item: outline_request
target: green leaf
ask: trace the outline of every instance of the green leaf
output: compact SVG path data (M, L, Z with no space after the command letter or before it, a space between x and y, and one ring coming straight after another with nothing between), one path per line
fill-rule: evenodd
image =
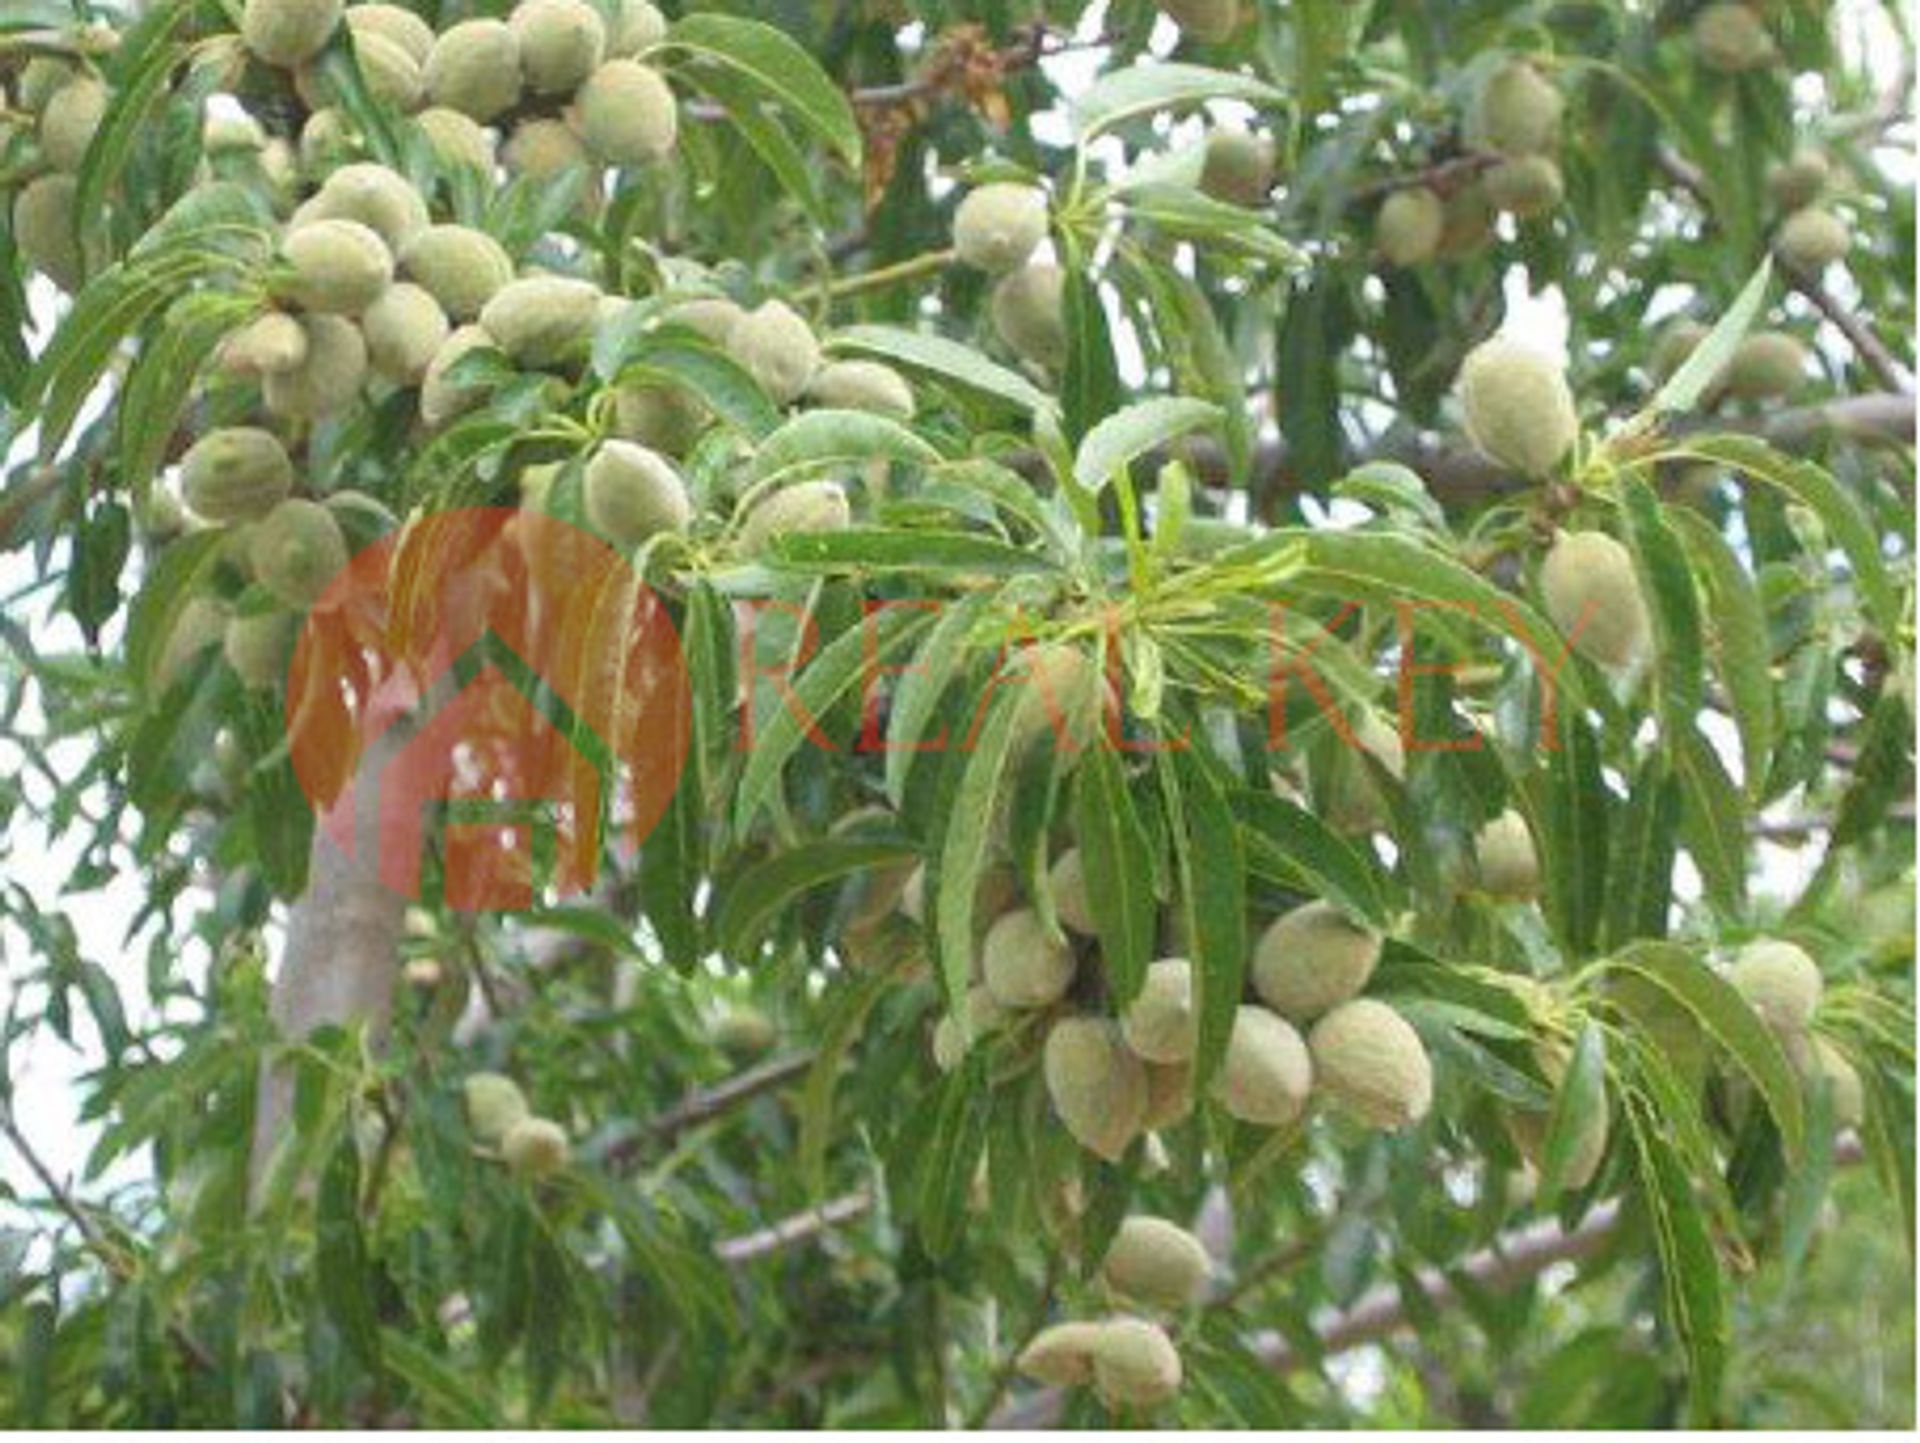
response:
M968 458L943 464L929 476L927 485L921 490L920 499L929 501L938 488L951 486L988 499L993 505L1021 520L1046 540L1056 558L1071 558L1077 546L1059 508L1036 491L1032 482L1007 466L986 458Z
M700 80L703 89L724 108L740 134L818 227L825 229L832 223L832 215L823 198L807 157L780 123L765 112L758 85L724 69L703 69Z
M1128 188L1121 209L1132 219L1148 223L1170 237L1194 241L1214 253L1241 253L1285 267L1302 263L1301 253L1267 224L1260 212L1220 201L1190 187L1171 183L1157 183Z
M1110 746L1094 745L1081 760L1074 790L1074 832L1081 856L1087 896L1100 899L1095 911L1103 965L1116 1009L1124 1009L1138 995L1154 950L1158 908L1153 892L1153 869L1147 834L1139 820L1119 757Z
M872 461L885 460L926 467L939 464L939 452L902 424L883 416L852 410L818 409L796 416L765 437L755 455L749 481L756 487L783 481L814 470L860 466Z
M1579 1036L1565 1074L1558 1087L1549 1119L1541 1165L1537 1205L1543 1210L1551 1209L1584 1140L1595 1126L1604 1126L1607 1112L1605 1036L1600 1023L1589 1020Z
M986 1141L991 1115L991 1098L980 1064L972 1062L939 1082L939 1102L930 1136L915 1138L914 1189L910 1211L927 1254L936 1260L945 1257L957 1242L966 1221L968 1199Z
M1762 796L1769 770L1776 724L1771 666L1771 648L1764 607L1754 581L1716 526L1698 511L1677 506L1666 513L1690 553L1705 601L1710 649L1740 738L1746 797L1755 802Z
M1804 1148L1804 1127L1800 1091L1791 1067L1776 1037L1731 985L1681 945L1649 942L1632 945L1608 960L1607 967L1640 976L1673 996L1749 1078L1766 1102L1790 1157L1799 1158Z
M194 5L179 3L150 8L124 35L113 59L111 98L83 158L76 180L74 207L76 228L96 234L109 196L125 169L136 144L152 132L153 112L183 51L175 32L193 16Z
M1069 244L1067 254L1061 307L1067 338L1066 359L1060 381L1061 407L1066 440L1077 442L1119 407L1124 396L1109 324L1098 286Z
M858 681L872 678L875 668L925 629L931 618L925 613L892 608L864 618L823 649L792 686L792 695L776 698L772 717L756 735L740 778L733 814L735 832L744 835L761 807L767 802L785 765L813 726Z
M423 1426L479 1430L500 1427L506 1421L486 1402L486 1384L472 1376L471 1370L461 1370L398 1327L383 1327L380 1332L381 1357L386 1370L414 1391Z
M312 67L355 131L364 137L374 160L397 171L404 171L404 154L391 107L377 95L365 77L350 27L340 26Z
M29 381L28 396L41 402L40 455L49 459L56 456L77 416L116 355L121 342L200 277L225 266L219 255L171 249L152 258L113 266L85 286L39 360Z
M132 530L130 514L125 506L110 502L95 509L92 515L74 527L72 559L67 572L66 603L91 645L97 645L101 627L118 609L120 601L120 580L131 548Z
M1640 1192L1659 1258L1666 1319L1681 1342L1687 1361L1695 1424L1710 1422L1717 1404L1727 1345L1727 1325L1720 1264L1687 1175L1659 1120L1636 1094L1628 1094L1625 1111L1638 1161Z
M1103 419L1088 432L1077 449L1074 466L1076 481L1089 491L1098 492L1108 484L1117 472L1152 450L1189 433L1219 422L1221 410L1211 403L1180 397L1163 397L1137 403Z
M1685 844L1701 873L1708 897L1730 917L1738 918L1745 909L1747 860L1746 811L1716 752L1703 736L1692 728L1669 739L1675 771L1681 785L1683 801L1681 819Z
M964 532L918 528L851 527L837 532L792 533L772 540L767 563L776 569L814 572L871 571L934 571L950 577L965 574L1013 575L1050 572L1058 569L1047 558L991 538Z
M1246 934L1246 866L1239 829L1219 786L1190 746L1159 756L1159 773L1173 839L1176 868L1187 924L1198 1015L1198 1035L1193 1064L1193 1088L1199 1094L1213 1077L1224 1056L1243 991L1248 946Z
M1908 703L1895 686L1884 687L1867 720L1853 767L1853 775L1837 807L1829 850L1856 843L1888 816L1889 810L1900 799L1912 796L1914 776L1913 753L1914 719Z
M211 292L196 292L183 297L161 317L130 371L118 410L122 483L139 497L161 464L173 440L179 417L193 391L201 367L225 336L256 309L246 298Z
M827 1182L827 1152L831 1137L834 1094L843 1065L876 1002L898 985L895 976L885 968L856 973L848 984L838 989L824 1005L816 1054L803 1082L798 1110L800 1175L809 1196L817 1199L824 1195Z
M1898 635L1901 616L1899 594L1889 575L1881 547L1880 535L1856 499L1820 466L1784 455L1757 438L1742 436L1689 437L1671 453L1714 462L1769 484L1813 510L1847 557L1866 608L1875 625L1887 636Z
M594 368L599 375L620 385L645 384L672 386L696 398L721 419L752 440L760 441L775 431L782 418L757 382L738 362L718 348L673 326L636 335L615 326L595 337Z
M1215 558L1220 565L1229 565L1296 544L1305 547L1306 565L1293 579L1295 584L1340 601L1370 600L1435 604L1461 613L1484 629L1516 639L1539 666L1552 672L1561 712L1579 708L1585 699L1574 667L1561 664L1564 649L1554 628L1523 600L1508 593L1431 544L1407 536L1375 531L1329 531L1282 528Z
M1343 838L1312 813L1266 791L1246 789L1233 792L1231 802L1244 827L1248 867L1280 885L1331 901L1356 921L1380 930L1390 925L1390 907L1374 868Z
M825 837L809 839L803 846L776 855L749 868L728 886L715 922L717 945L724 956L743 964L752 960L767 932L786 910L811 890L841 878L917 858L918 850L910 841Z
M939 973L949 1009L961 1015L973 965L976 888L986 860L1025 696L1020 686L996 686L952 796L939 849L934 908Z
M143 693L152 691L158 666L182 610L221 558L230 537L223 529L211 528L175 540L160 553L130 611L126 644L126 669Z
M380 1364L380 1333L371 1262L359 1221L360 1178L357 1140L349 1129L343 1132L321 1177L315 1205L314 1277L319 1288L319 1302L349 1348L368 1369L377 1371Z
M1585 957L1594 949L1608 901L1608 872L1612 803L1602 772L1600 745L1594 727L1581 711L1563 700L1558 711L1558 729L1544 769L1537 770L1529 780L1534 814L1541 819L1542 873L1547 883L1547 910L1565 952L1575 958Z
M1077 143L1083 148L1091 138L1132 118L1170 109L1190 107L1210 99L1235 99L1259 106L1279 106L1285 104L1286 95L1275 87L1252 76L1184 63L1136 63L1108 70L1072 103L1072 112Z
M684 52L695 62L696 79L703 77L711 66L732 72L737 78L783 106L851 166L860 165L863 151L860 128L849 101L810 53L783 32L762 22L705 11L685 16L673 24L660 48Z
M1641 420L1690 410L1720 377L1732 355L1761 312L1772 273L1772 259L1764 259L1727 312L1717 322L1681 366L1671 375L1628 428L1633 429Z
M1692 729L1704 700L1704 665L1698 598L1684 549L1666 524L1659 502L1645 482L1629 475L1620 481L1620 499L1641 589L1647 601L1655 636L1662 737L1668 742Z
M973 348L940 336L878 324L853 326L833 333L824 344L829 353L846 352L874 356L948 383L966 392L998 400L1030 414L1051 413L1056 402L1020 374L986 358Z
M978 592L940 609L938 618L913 661L903 668L893 698L888 727L885 781L888 800L896 811L904 807L908 774L916 756L944 750L951 740L945 734L929 740L923 736L943 694L964 661L972 631L992 601L991 593Z
M1650 749L1633 774L1626 798L1612 807L1607 839L1606 934L1609 946L1620 946L1639 938L1661 938L1667 936L1672 894L1672 875L1677 853L1676 832L1681 813L1681 794L1668 748Z

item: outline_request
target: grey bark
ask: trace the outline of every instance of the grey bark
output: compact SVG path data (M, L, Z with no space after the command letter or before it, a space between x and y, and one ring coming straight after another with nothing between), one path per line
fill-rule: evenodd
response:
M399 962L406 899L379 880L378 789L380 774L405 741L396 724L366 748L355 783L355 844L350 857L317 825L312 844L307 888L289 912L284 949L271 994L270 1015L283 1041L301 1041L323 1025L364 1023L377 1042L387 1032ZM289 1128L294 1079L289 1068L263 1062L257 1098L250 1174L257 1194L275 1147Z

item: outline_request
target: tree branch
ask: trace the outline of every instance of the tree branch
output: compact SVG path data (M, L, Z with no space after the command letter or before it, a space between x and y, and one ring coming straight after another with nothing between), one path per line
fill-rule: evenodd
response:
M1681 434L1709 430L1756 435L1781 449L1798 449L1827 434L1864 442L1884 442L1904 446L1914 445L1915 401L1911 394L1879 392L1777 411L1763 417L1690 418L1672 429ZM1531 483L1495 463L1470 446L1451 440L1419 435L1392 439L1359 460L1398 461L1421 475L1436 496L1447 501L1473 500L1522 489ZM1293 470L1284 441L1267 441L1258 448L1247 478L1231 475L1223 448L1207 439L1185 441L1181 453L1205 486L1234 487L1244 480L1251 495L1277 500L1312 489Z
M378 874L380 854L378 786L387 765L405 744L408 728L395 723L364 749L353 785L357 835L351 857L332 840L323 824L315 824L307 888L288 915L286 943L270 1002L271 1017L282 1038L298 1043L323 1025L365 1022L375 1041L385 1035L399 966L405 900L382 884ZM269 1159L285 1134L294 1094L291 1071L264 1060L257 1097L251 1169L256 1195L265 1178Z
M27 1165L56 1208L73 1224L85 1248L118 1280L130 1280L138 1269L122 1249L112 1242L53 1173L17 1125L9 1104L0 1103L0 1131ZM180 1323L168 1322L168 1332L196 1367L206 1372L217 1371L217 1361L212 1353Z
M714 1245L714 1254L728 1265L741 1265L789 1247L809 1242L833 1228L862 1217L872 1209L875 1201L871 1192L863 1189L828 1200L816 1207L788 1217L758 1231L721 1240Z
M1423 1266L1414 1276L1427 1308L1442 1309L1457 1305L1462 1290L1453 1279L1462 1278L1471 1292L1509 1293L1557 1263L1578 1261L1597 1255L1619 1230L1625 1213L1618 1199L1598 1203L1575 1229L1568 1231L1555 1219L1545 1219L1507 1233L1447 1270ZM1402 1285L1395 1283L1375 1286L1345 1310L1327 1310L1312 1323L1320 1356L1331 1356L1392 1335L1413 1321ZM994 1428L1044 1428L1058 1419L1064 1399L1060 1390L1047 1388L1017 1400L990 1420ZM1252 1352L1278 1372L1285 1373L1312 1360L1296 1352L1280 1333L1267 1329L1249 1340ZM1850 1166L1864 1156L1859 1139L1848 1135L1834 1147L1835 1162Z
M1886 346L1851 310L1839 304L1812 273L1776 254L1775 263L1790 285L1820 311L1846 338L1862 361L1890 391L1912 394L1913 381ZM1655 148L1656 163L1669 179L1692 196L1709 214L1712 209L1710 189L1704 172L1664 144Z
M1892 352L1858 315L1838 302L1813 273L1777 255L1776 263L1791 285L1840 331L1881 384L1892 391L1911 394L1914 381Z

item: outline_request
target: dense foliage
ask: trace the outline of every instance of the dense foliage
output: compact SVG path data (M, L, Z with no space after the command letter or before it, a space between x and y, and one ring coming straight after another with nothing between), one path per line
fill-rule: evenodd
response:
M143 5L0 4L3 548L23 579L0 626L0 798L9 821L0 1060L73 1048L91 1153L63 1160L0 1077L0 1220L0 1421L90 1426L1143 1422L1283 1426L1345 1421L1655 1425L1779 1421L1776 1363L1822 1325L1791 1302L1857 1201L1883 1275L1913 1239L1913 203L1899 151L1910 68L1850 62L1867 21L1911 51L1900 14L1805 0L1524 5L1501 0L784 1L770 6L613 0L159 0ZM372 673L329 583L364 547L427 550L434 516L484 506L576 525L628 557L673 621L687 668L686 765L638 852L608 843L589 892L461 911L448 849L411 906L315 830L302 728L350 728ZM87 954L67 913L136 878L125 960ZM1523 295L1562 303L1565 358L1507 315ZM24 837L78 848L54 906ZM1370 1386L1338 1359L1389 1339ZM527 867L516 832L482 866Z

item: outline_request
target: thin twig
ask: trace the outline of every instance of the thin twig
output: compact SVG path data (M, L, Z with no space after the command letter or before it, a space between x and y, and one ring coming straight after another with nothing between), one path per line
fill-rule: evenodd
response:
M1838 301L1814 273L1782 257L1776 257L1776 263L1791 285L1840 331L1878 380L1891 391L1912 393L1913 379L1889 349L1858 315Z
M865 1189L831 1199L814 1208L790 1216L755 1232L721 1240L714 1245L714 1253L721 1261L730 1265L741 1265L792 1246L811 1241L833 1228L860 1218L870 1211L874 1203L873 1195Z
M804 1074L813 1063L818 1053L810 1049L775 1059L735 1075L711 1087L689 1092L679 1101L656 1115L640 1130L611 1144L606 1151L606 1164L616 1168L631 1162L651 1142L671 1139L687 1129L707 1123Z
M1361 206L1397 191L1422 186L1432 189L1443 196L1501 160L1498 153L1475 151L1431 164L1421 169L1386 177L1357 188L1350 193L1347 203L1351 206Z
M817 1058L817 1051L809 1049L784 1057L774 1059L732 1077L714 1087L693 1092L652 1120L650 1128L657 1136L671 1136L690 1127L709 1121L805 1073Z
M0 1131L24 1161L54 1205L74 1226L84 1245L116 1279L129 1282L136 1274L138 1269L122 1248L112 1242L53 1173L17 1125L9 1106L0 1105ZM214 1355L178 1322L168 1324L169 1332L195 1365L206 1372L218 1368Z
M1912 394L1913 380L1881 340L1849 308L1842 306L1810 271L1776 255L1776 263L1789 285L1819 310L1842 334L1883 386L1896 393ZM1655 163L1676 185L1690 193L1704 208L1712 209L1711 191L1703 171L1666 145L1656 146Z

